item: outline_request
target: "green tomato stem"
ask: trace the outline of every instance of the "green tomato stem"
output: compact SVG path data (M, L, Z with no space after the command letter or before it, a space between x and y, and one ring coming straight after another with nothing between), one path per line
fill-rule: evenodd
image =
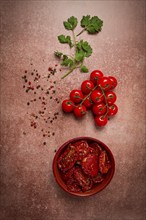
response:
M89 97L90 97L91 93L99 86L95 86L90 92L88 95L83 98L81 103L79 104L82 105L85 100Z
M104 117L106 117L108 113L108 107L109 107L106 96L105 97L105 93L102 87L100 86L99 86L103 94L105 101L105 106L107 107L107 111L106 112L103 116Z
M100 88L102 92L102 96L100 97L104 96L105 102L105 107L107 107L107 111L106 112L103 116L103 117L107 117L106 116L108 113L108 107L109 107L106 96L105 97L105 93L102 87L97 85L90 91L90 93L84 97L79 105L82 105L85 100L89 97L90 97L91 93L97 88L99 87Z

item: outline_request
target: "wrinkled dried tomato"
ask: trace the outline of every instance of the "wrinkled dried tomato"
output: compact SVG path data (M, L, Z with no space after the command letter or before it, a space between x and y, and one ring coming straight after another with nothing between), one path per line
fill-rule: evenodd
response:
M89 145L90 147L90 152L98 156L99 156L102 151L102 149L97 143L93 143Z
M101 183L104 179L104 175L99 172L98 173L95 177L92 178L92 179L94 183Z
M110 161L109 161L107 153L104 151L102 151L99 157L99 166L100 172L104 174L108 172L108 171L111 167Z
M80 187L74 179L69 179L66 184L69 191L74 192L80 192L81 190L81 188Z
M58 167L64 172L68 170L73 167L75 163L77 160L77 154L75 146L71 145L70 144L67 148L67 149L60 157L58 161Z
M73 145L77 147L76 148L78 155L78 160L83 160L83 159L90 151L88 143L85 141L81 141L77 142Z
M82 169L78 167L78 168L75 169L74 174L74 178L77 182L78 184L82 189L82 191L86 191L92 188L92 179L91 179L86 175L83 173Z
M94 154L88 154L82 161L81 165L84 172L86 174L92 177L96 176L98 172L98 157Z

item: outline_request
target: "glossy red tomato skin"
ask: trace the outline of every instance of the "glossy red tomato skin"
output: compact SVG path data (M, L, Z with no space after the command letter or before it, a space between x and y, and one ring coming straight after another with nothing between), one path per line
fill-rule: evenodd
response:
M94 103L98 103L98 104L102 102L103 102L104 98L104 97L102 93L103 92L98 89L97 89L95 90L91 93L91 98Z
M112 87L111 85L111 89L113 89L117 86L118 82L117 84L117 79L115 77L111 76L107 77L110 79Z
M114 105L109 106L108 111L108 116L113 116L117 114L118 110L118 108L116 104L112 104Z
M107 91L111 89L112 85L110 79L107 77L103 77L101 78L100 78L99 82L96 84L99 86L105 91Z
M73 111L74 107L74 103L70 100L67 99L63 101L62 104L62 108L64 112L69 113Z
M99 80L99 79L103 77L103 73L99 70L96 70L92 71L90 75L90 79L94 84L95 86Z
M78 118L82 118L86 113L86 107L83 105L81 105L74 108L74 115Z
M89 109L93 106L93 102L90 96L88 97L84 100L83 105L88 109Z
M95 115L104 115L106 113L107 109L106 105L103 103L99 103L101 104L94 104L92 110Z
M77 90L72 90L70 93L70 99L75 103L80 103L81 102L83 98L83 94L81 90L79 90L75 89Z
M105 126L106 125L108 121L108 117L106 116L95 116L94 121L95 119L95 124L100 127Z
M89 94L94 87L94 83L93 82L89 80L87 80L83 81L83 83L81 85L81 91L85 94Z
M105 94L107 103L109 104L107 105L111 105L116 101L117 97L116 94L112 91L107 91Z

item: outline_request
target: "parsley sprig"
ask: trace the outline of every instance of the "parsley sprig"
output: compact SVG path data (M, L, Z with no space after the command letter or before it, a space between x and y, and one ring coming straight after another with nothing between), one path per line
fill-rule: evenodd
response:
M96 16L90 17L90 15L86 15L88 16L83 16L80 22L80 27L81 25L82 30L76 35L74 30L78 24L78 21L76 17L72 16L62 23L64 24L65 29L72 32L72 39L70 36L60 35L58 37L59 42L62 44L68 44L71 49L74 48L74 54L72 55L63 54L63 53L59 51L55 51L54 53L56 57L60 59L61 63L61 65L66 67L68 68L68 72L64 75L63 74L62 79L69 75L73 70L79 68L81 72L85 73L88 72L88 68L84 65L84 59L90 57L92 53L92 49L90 45L87 41L81 40L77 41L77 37L83 33L83 32L87 31L88 34L95 34L101 31L103 25L103 21Z

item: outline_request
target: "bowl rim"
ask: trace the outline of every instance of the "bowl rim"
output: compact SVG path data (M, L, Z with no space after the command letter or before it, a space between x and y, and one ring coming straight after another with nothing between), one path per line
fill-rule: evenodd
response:
M107 145L101 141L95 138L87 136L80 136L71 139L62 144L58 149L55 154L53 159L52 166L53 173L56 181L61 188L62 189L69 194L74 196L83 197L91 196L97 193L98 193L107 187L107 186L111 181L114 175L115 171L115 160L113 154ZM74 142L78 141L81 140L88 140L96 142L106 150L110 156L110 158L112 162L112 169L111 169L109 178L104 182L102 182L102 184L99 188L98 190L92 191L92 189L88 191L80 193L78 192L72 192L66 189L65 184L61 178L61 176L58 180L58 176L57 174L61 173L60 172L57 166L57 160L59 156L64 148L65 146L66 148L68 144Z

